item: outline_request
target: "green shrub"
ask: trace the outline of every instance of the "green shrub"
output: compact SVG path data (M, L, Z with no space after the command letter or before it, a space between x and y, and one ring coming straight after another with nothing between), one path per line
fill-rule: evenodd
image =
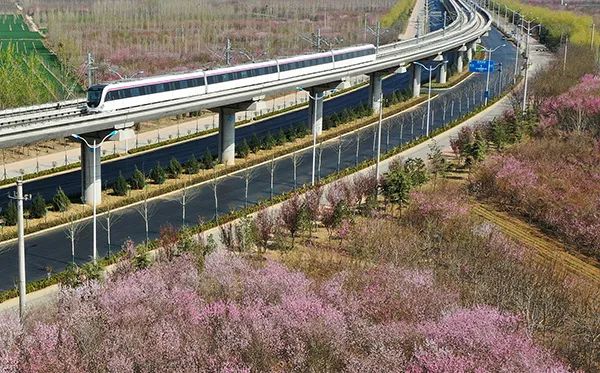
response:
M5 225L10 226L14 226L17 224L18 218L18 212L16 203L12 200L11 199L8 203L7 207L3 212L3 216L5 223Z
M261 143L256 134L257 133L254 133L251 138L249 145L251 151L254 153L258 152L260 149L260 147Z
M203 157L202 162L203 168L208 169L214 168L215 158L208 148L207 148Z
M268 150L272 148L276 145L276 141L274 137L272 136L271 132L268 132L266 137L264 138L263 145L263 149Z
M46 202L44 198L39 193L33 198L32 203L30 210L30 217L35 219L45 217L47 212Z
M68 210L71 204L70 200L64 192L62 188L59 186L56 193L53 198L52 201L53 209L58 212L64 212Z
M248 143L245 138L237 149L238 157L240 158L244 158L248 156L251 150Z
M178 160L174 157L172 157L169 163L168 168L168 173L170 178L178 178L181 173L183 172L183 168Z
M160 164L160 162L157 162L156 166L153 168L150 174L150 178L152 179L155 184L163 184L166 180L166 173L165 171Z
M126 179L123 176L121 172L119 172L119 176L116 179L113 185L113 193L117 196L126 196L128 192L129 188L129 184L128 186Z
M193 154L191 156L185 164L184 166L186 173L192 175L192 174L196 174L198 173L200 169L200 165Z
M146 178L143 172L139 170L136 166L132 176L130 180L130 184L131 188L135 190L139 190L143 189L146 185Z
M288 140L288 139L283 129L281 128L278 133L276 138L275 139L276 145L281 145L285 144Z

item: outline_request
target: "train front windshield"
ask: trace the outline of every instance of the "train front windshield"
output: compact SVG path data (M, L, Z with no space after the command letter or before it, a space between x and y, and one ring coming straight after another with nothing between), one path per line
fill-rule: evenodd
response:
M97 107L100 103L102 95L102 92L106 85L96 85L89 88L88 91L87 106L93 108Z

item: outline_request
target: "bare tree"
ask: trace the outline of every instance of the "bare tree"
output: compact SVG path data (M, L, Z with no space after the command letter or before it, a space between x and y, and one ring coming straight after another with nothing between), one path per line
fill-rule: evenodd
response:
M371 128L372 133L373 135L372 148L372 158L375 158L376 156L377 139L378 127L377 125L373 125Z
M323 145L322 140L319 144L318 149L318 158L317 177L317 181L320 182L321 178L321 167L322 161Z
M111 228L122 218L122 214L116 214L109 205L109 208L104 217L105 217L104 221L101 221L100 224L107 233L107 239L108 255L111 256Z
M182 226L186 226L186 206L198 195L197 190L190 190L190 187L188 185L188 181L186 181L180 195L178 196L177 200L182 207Z
M214 211L214 215L215 221L218 221L218 185L223 181L216 177L215 177L211 180L210 184L212 191L213 189L214 205L215 209Z
M145 245L147 246L149 242L149 223L152 216L156 213L156 209L155 205L150 204L148 198L148 194L147 189L144 189L143 194L144 198L142 202L134 206L135 209L144 221L145 227Z
M66 226L65 231L66 236L70 239L71 245L71 249L72 263L75 264L75 246L79 236L82 231L88 224L85 220L78 220L78 217L74 216L71 216Z
M248 206L248 201L249 185L250 181L254 178L254 171L255 169L251 167L246 167L242 172L240 177L244 180L245 185L244 194L244 207L247 208Z
M443 123L446 123L446 114L449 102L447 95L445 95L441 97L442 106L443 112L442 117Z
M361 138L360 135L360 131L357 131L356 134L356 145L355 162L355 166L358 166L359 160L360 142Z
M270 169L269 167L270 175L270 197L271 201L273 199L274 191L274 177L275 171L277 167L277 164L274 157L273 156L270 162Z
M385 150L386 152L389 151L390 137L390 132L392 125L391 121L387 121L389 122L386 122L386 145Z
M297 187L297 167L301 164L303 159L301 155L299 155L297 151L292 154L293 171L294 187L294 191Z
M337 149L337 167L336 169L338 173L340 172L341 168L341 155L343 150L346 149L349 144L350 143L345 143L342 136L338 136Z

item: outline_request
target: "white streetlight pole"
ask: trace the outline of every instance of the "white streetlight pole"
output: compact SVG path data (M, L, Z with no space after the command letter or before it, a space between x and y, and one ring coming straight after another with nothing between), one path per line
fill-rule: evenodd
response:
M525 69L524 86L522 106L522 113L525 113L527 108L527 98L528 88L529 54L529 40L531 35L531 31L537 27L542 25L538 24L533 27L530 26L532 21L526 21L528 25L526 29L527 33L526 36L525 59Z
M515 52L515 62L514 77L513 82L516 83L517 76L519 75L518 71L520 50L521 46L522 32L519 35L518 29L516 26L515 28L516 47ZM521 31L522 31L523 23L523 18L521 18Z
M17 190L13 195L9 195L9 198L17 201L17 211L18 245L18 254L19 276L19 314L21 322L23 322L24 312L26 304L26 278L25 255L23 207L23 201L31 199L31 195L23 195L23 181L19 178L17 181Z
M428 95L427 115L426 128L426 134L427 138L429 135L430 123L431 101L432 79L432 72L442 65L447 63L446 59L441 62L434 67L428 67L421 63L415 61L413 63L418 65L427 70L429 74ZM439 61L439 55L433 61Z
M379 111L379 117L377 133L377 145L376 168L376 181L378 186L379 186L380 178L380 170L381 148L381 135L382 127L383 111L384 107L383 102L383 88L380 94L380 101L382 106Z
M479 46L488 53L487 75L486 78L486 85L484 97L484 105L488 105L489 95L489 87L491 64L491 57L493 52L500 48L504 47L506 45L504 44L501 45L496 47L492 49L490 49L486 48L481 45Z
M96 150L109 138L113 136L119 132L115 130L106 135L97 145L95 138L93 144L89 144L89 142L84 138L76 134L70 135L74 138L83 142L86 146L92 150L93 164L93 173L92 177L93 181L93 200L92 202L93 208L93 260L94 264L97 263L97 192L96 169L97 165L96 158Z

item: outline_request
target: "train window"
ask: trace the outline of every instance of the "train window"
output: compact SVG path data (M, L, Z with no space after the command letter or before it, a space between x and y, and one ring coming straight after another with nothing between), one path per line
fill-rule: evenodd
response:
M182 81L177 82L180 84L181 89L189 88L188 87L187 79Z
M133 97L140 96L140 92L139 88L131 88L130 91L130 95Z

